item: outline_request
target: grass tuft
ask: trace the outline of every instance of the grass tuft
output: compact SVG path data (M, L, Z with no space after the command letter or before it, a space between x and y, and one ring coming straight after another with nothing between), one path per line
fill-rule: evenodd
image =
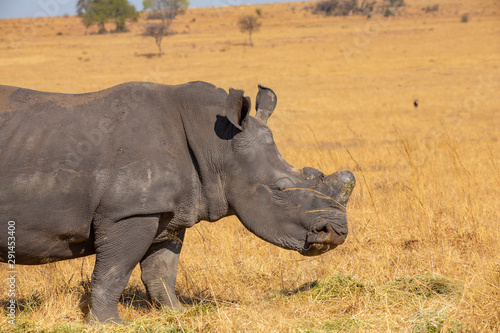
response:
M412 332L419 333L438 333L442 332L455 333L465 332L467 331L464 326L460 323L450 319L448 315L444 309L433 310L421 309L415 313L410 321L412 324Z
M437 295L454 295L459 294L461 289L458 284L444 277L438 277L426 275L407 276L399 278L388 284L388 286L391 290L420 296L429 297Z
M317 325L309 324L303 328L296 331L298 332L303 333L344 332L355 332L362 331L374 326L369 321L362 319L358 319L351 316L346 316L348 317L336 318L328 320L322 322Z
M362 295L371 293L374 291L373 287L369 282L363 281L354 276L335 275L331 278L318 281L317 285L311 290L312 295L317 299L330 299L350 297L354 295Z

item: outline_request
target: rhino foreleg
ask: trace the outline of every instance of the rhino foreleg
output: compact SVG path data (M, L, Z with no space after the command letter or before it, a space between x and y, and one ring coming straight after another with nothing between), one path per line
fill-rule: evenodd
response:
M177 308L183 308L178 300L175 291L175 286L177 271L177 267L185 232L183 229L175 239L156 244L151 247L141 261L141 277L144 284L153 303L165 306Z
M154 239L158 226L159 216L137 216L114 222L102 222L95 225L96 264L92 276L91 307L87 322L113 322L120 323L122 322L119 316L117 306L120 297L127 284L133 270L148 250Z

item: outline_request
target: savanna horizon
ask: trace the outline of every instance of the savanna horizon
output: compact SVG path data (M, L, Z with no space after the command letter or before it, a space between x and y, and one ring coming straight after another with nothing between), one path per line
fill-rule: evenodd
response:
M80 93L101 90L126 81L148 81L172 85L200 79L225 89L240 88L255 102L258 82L275 90L279 101L269 124L281 155L296 168L311 166L330 174L338 170L351 170L358 181L347 207L349 234L344 244L321 256L309 258L273 246L250 234L234 216L215 223L202 222L187 231L177 276L177 289L187 309L181 313L150 308L136 267L119 305L120 316L131 322L130 327L94 328L98 331L143 331L170 328L179 331L363 331L431 331L434 326L444 331L498 331L500 307L500 246L499 93L500 87L499 2L441 1L436 13L425 13L426 1L409 1L401 16L390 17L321 17L302 9L310 3L291 3L217 8L191 9L176 19L173 28L178 34L163 39L164 56L156 57L157 48L152 38L141 36L143 20L130 24L128 34L91 35L76 17L0 20L0 84L53 92ZM16 266L17 325L19 331L80 331L85 329L83 309L88 292L93 256L41 266ZM237 29L238 16L255 13L256 7L262 10L262 28L253 35L254 48L247 45L248 36ZM7 316L9 300L8 266L0 265L0 301L2 305L1 329L11 329ZM463 23L459 17L469 12L469 22Z

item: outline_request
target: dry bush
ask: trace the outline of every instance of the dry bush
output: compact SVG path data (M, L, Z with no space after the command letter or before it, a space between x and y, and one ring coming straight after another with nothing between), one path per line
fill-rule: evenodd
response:
M313 14L322 14L328 16L350 16L354 14L370 15L374 9L375 1L370 2L365 0L359 5L358 0L323 0L316 3L311 9Z
M427 13L432 12L437 12L439 9L439 4L435 4L433 5L429 5L426 7L422 9Z

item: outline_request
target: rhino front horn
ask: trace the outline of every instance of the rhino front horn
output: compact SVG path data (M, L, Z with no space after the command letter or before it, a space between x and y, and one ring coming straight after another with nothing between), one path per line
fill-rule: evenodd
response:
M329 195L338 203L345 207L352 192L355 186L356 182L354 175L349 171L337 171L331 175L327 176L324 181L328 187L329 191Z
M273 112L276 106L277 102L277 98L274 92L269 88L264 87L260 85L258 85L259 90L256 99L256 117L262 121L267 124L267 121Z

